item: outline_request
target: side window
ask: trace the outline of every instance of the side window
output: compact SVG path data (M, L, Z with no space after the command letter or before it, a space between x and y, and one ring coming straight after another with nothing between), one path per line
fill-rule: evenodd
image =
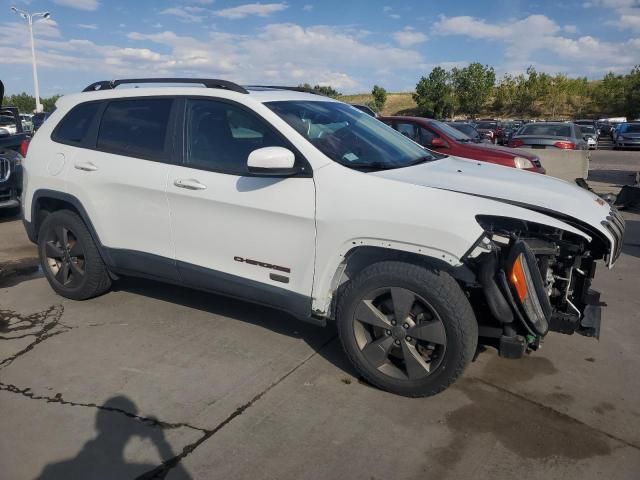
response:
M189 167L235 175L248 175L247 160L250 153L255 150L263 147L278 146L292 149L275 132L267 123L256 115L230 103L212 100L188 100L186 118L186 141L185 164Z
M99 149L118 154L129 155L152 160L157 160L163 156L170 112L173 100L169 98L153 99L140 98L114 101L109 103L103 114L99 131L97 145Z
M418 129L414 124L408 123L401 123L397 122L396 125L396 129L401 133L416 142L419 142Z
M52 136L54 141L62 143L79 144L83 142L91 124L101 105L101 102L92 102L78 105L68 112L55 129Z
M420 143L424 146L431 146L433 138L435 138L436 135L429 130L425 128L421 128L420 131L420 136L421 138Z

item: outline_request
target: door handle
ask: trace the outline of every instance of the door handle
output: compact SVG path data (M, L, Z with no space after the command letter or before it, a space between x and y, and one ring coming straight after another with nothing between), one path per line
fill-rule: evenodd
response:
M208 187L195 179L178 179L174 181L174 185L179 188L182 188L190 190L204 190Z
M98 167L91 162L78 162L80 163L75 163L74 168L80 170L85 171L89 171L89 172L98 170Z

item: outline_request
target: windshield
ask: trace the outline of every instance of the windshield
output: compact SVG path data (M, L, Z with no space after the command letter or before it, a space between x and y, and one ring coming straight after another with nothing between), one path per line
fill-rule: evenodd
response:
M438 121L430 121L429 124L433 126L437 130L454 139L458 141L465 142L471 141L471 137L459 130L445 123Z
M640 124L627 124L624 129L624 132L622 133L640 133Z
M477 122L476 124L476 128L481 129L496 129L498 125L497 126L497 122Z
M595 134L595 129L593 126L589 125L580 125L580 129L581 129L583 133L588 134Z
M15 125L14 117L3 115L1 116L0 117L0 126L11 126Z
M334 161L350 168L366 170L379 170L405 167L423 162L444 158L444 156L429 151L383 123L351 106L337 102L311 101L277 101L264 104L280 117L325 155Z
M468 124L460 123L448 123L449 126L463 133L467 136L473 139L478 137L479 135L477 131L476 131L474 127Z
M538 124L529 124L524 126L518 133L518 135L545 136L550 136L571 137L571 127L566 124L550 124L540 123Z

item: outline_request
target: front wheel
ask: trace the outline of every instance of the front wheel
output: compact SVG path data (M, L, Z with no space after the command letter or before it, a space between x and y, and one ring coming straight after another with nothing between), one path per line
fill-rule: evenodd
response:
M43 271L52 288L60 295L75 300L83 300L94 297L106 292L111 287L111 279L91 235L81 218L74 212L67 210L61 210L49 214L44 220L38 234L38 247L40 260Z
M396 261L379 262L366 268L347 286L339 299L337 314L338 331L344 350L355 368L368 382L384 390L410 397L429 396L444 390L458 378L472 358L477 346L478 330L476 319L466 296L453 278L445 272Z

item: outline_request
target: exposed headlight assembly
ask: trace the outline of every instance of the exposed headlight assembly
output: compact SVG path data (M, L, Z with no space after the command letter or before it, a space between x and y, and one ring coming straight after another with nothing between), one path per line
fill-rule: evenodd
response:
M521 313L531 328L540 335L545 335L548 330L552 309L534 254L525 242L520 240L515 242L509 254L505 268L509 285Z

